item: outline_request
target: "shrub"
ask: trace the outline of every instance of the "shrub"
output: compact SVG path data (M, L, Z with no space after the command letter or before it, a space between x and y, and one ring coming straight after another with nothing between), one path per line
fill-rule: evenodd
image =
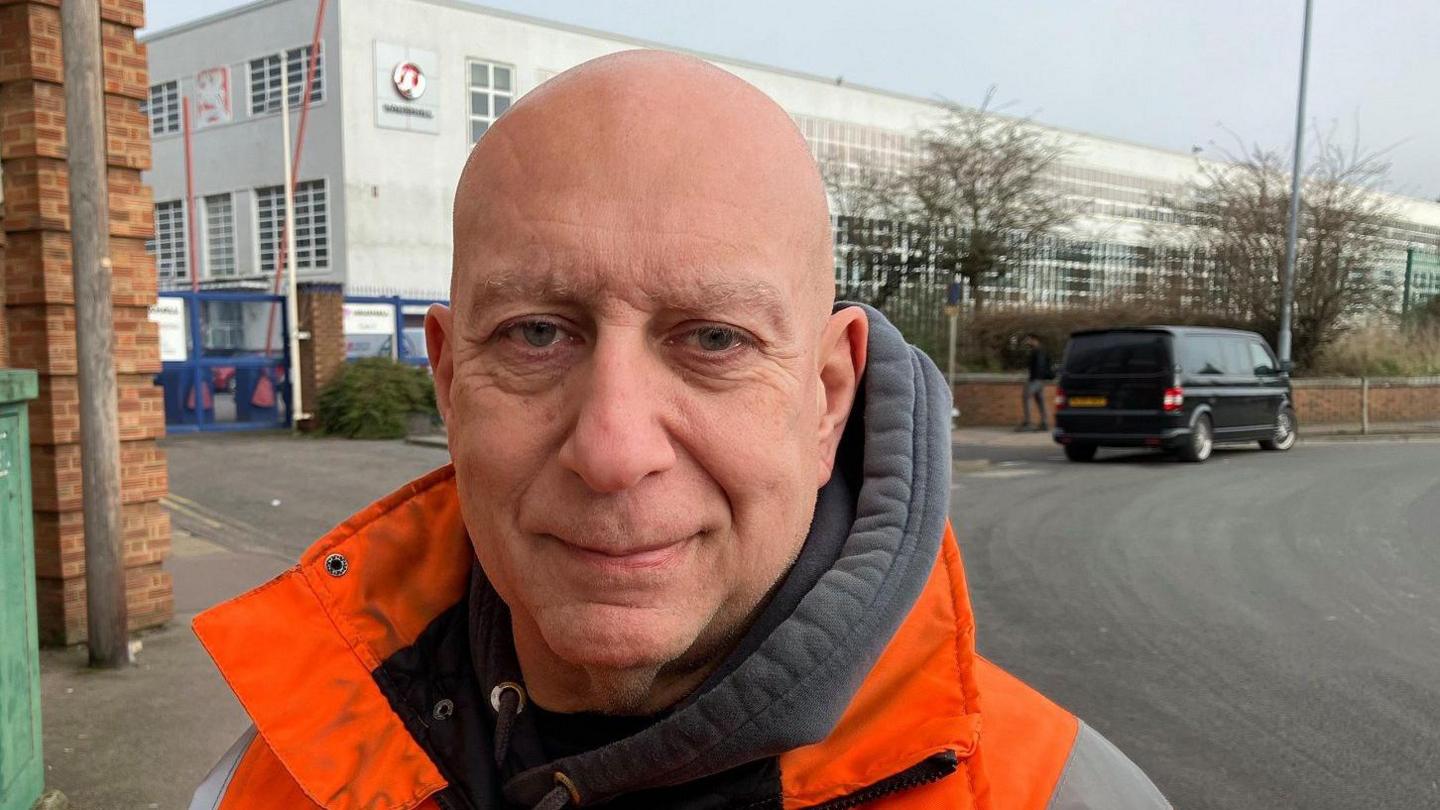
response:
M1421 328L1433 328L1440 329L1440 295L1435 295L1417 309L1411 311L1411 319L1413 324Z
M973 371L992 371L1026 368L1029 352L1022 339L1028 333L1036 334L1057 364L1071 333L1077 330L1162 324L1211 326L1246 329L1255 329L1242 321L1197 313L1179 313L1138 306L1112 306L1102 308L995 311L982 313L972 318L962 328L963 338L959 361L963 368Z
M1347 333L1326 349L1319 359L1315 369L1318 374L1332 376L1372 377L1425 376L1440 374L1440 321L1407 329L1398 329L1377 325Z
M318 398L317 417L325 433L360 439L402 438L406 433L407 415L415 413L427 414L433 417L437 414L432 380L426 369L396 362L387 358L365 358L345 365L335 379L323 389Z

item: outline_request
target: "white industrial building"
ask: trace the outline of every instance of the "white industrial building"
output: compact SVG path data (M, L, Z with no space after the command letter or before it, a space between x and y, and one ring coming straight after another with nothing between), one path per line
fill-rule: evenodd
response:
M298 279L341 283L349 293L446 298L451 262L450 208L454 184L475 138L520 96L567 68L609 52L664 45L447 0L332 0L321 30L321 54L304 136L296 202ZM282 217L281 70L287 71L295 129L318 0L260 0L146 37L152 85L149 102L155 160L146 178L157 202L155 252L163 286L189 285L196 263L190 254L181 101L190 98L192 113L193 192L200 280L206 284L262 284L273 272ZM1149 271L1130 249L1144 245L1148 227L1168 216L1154 201L1177 193L1197 172L1196 156L1092 135L1055 129L1069 151L1058 185L1090 203L1077 236L1095 241L1094 255L1052 255L1046 267L1006 282L1012 298L1042 304L1078 302ZM764 90L792 115L819 157L829 160L907 160L913 156L913 135L942 109L932 100L707 54L699 55ZM1384 272L1403 273L1407 245L1433 253L1440 245L1440 203L1396 197L1396 265ZM1440 292L1440 271L1428 283Z

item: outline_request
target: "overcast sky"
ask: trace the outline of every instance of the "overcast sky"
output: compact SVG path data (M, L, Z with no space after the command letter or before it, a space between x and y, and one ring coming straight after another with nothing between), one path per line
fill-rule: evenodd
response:
M709 52L923 96L976 104L993 83L1016 112L1031 113L1042 122L1179 150L1233 146L1232 131L1247 141L1288 150L1293 131L1304 0L885 0L730 0L724 4L676 0L489 0L485 5ZM1362 146L1391 149L1391 189L1432 199L1440 197L1440 3L1435 0L1315 0L1308 117L1326 127L1338 123L1348 139L1358 126ZM234 0L146 0L150 27L163 28L242 3Z

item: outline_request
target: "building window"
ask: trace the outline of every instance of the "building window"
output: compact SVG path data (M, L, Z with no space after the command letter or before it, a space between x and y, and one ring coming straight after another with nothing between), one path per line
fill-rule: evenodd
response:
M177 281L188 279L184 200L173 200L154 204L154 215L155 237L146 243L146 249L155 257L158 276L161 282Z
M227 277L236 275L233 203L231 194L209 195L203 198L205 217L205 262L204 269L209 277Z
M279 54L274 54L249 61L250 114L255 115L280 112L281 108L281 67ZM300 106L302 92L309 68L311 45L286 50L285 59L286 78L290 108L295 109ZM323 43L316 61L315 77L310 94L310 103L315 104L324 100L324 55Z
M468 63L469 125L471 142L477 141L495 120L508 109L513 100L515 93L513 78L514 73L511 67L472 59Z
M328 269L328 210L325 180L312 180L297 184L294 199L295 237L295 264L298 269ZM284 220L283 186L256 188L257 224L261 270L267 273L274 273L280 252Z
M147 102L143 105L150 121L151 136L156 136L177 133L181 128L181 107L179 98L178 81L170 81L150 86Z

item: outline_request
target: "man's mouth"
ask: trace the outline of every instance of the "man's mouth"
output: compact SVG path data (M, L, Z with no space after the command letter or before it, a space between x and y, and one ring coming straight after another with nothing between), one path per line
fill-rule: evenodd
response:
M546 536L554 540L571 557L582 564L609 571L633 571L658 569L677 561L697 537L698 533L675 540L627 547L582 543L551 535Z

